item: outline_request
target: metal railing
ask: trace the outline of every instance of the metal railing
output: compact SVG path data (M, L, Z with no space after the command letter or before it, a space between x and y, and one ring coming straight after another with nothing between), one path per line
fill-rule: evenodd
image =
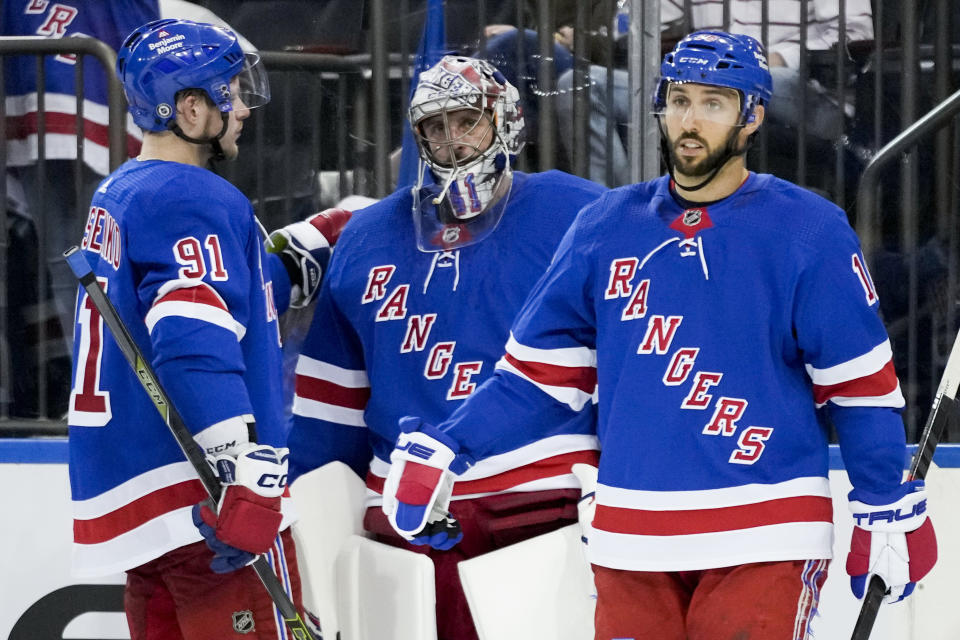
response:
M960 253L957 238L960 129L954 116L960 63L955 7L947 0L920 2L873 0L873 41L851 43L845 34L847 0L838 0L840 41L829 50L813 51L802 35L799 75L805 104L824 96L854 110L837 139L814 139L804 118L793 127L764 129L748 163L751 168L775 174L822 193L843 208L860 234L873 271L908 406L905 418L911 440L939 377L944 339L956 329ZM260 52L271 75L274 102L247 121L239 163L222 167L222 173L248 195L268 229L278 227L351 194L381 197L395 189L391 152L399 146L404 128L413 59L425 13L424 0L367 0L366 50L350 56L272 51ZM568 85L562 82L555 30L559 0L517 0L509 6L482 0L447 0L448 50L485 57L491 44L482 27L491 22L508 22L528 31L507 54L536 135L518 161L518 168L528 170L562 169L589 177L597 132L590 120L598 106L614 115L614 84L626 77L630 108L625 116L607 117L600 131L601 171L592 177L610 185L652 177L660 171L657 126L649 111L649 98L663 43L696 25L694 9L699 0L606 0L600 3L576 3ZM91 39L43 40L34 38L0 41L0 55L70 52L88 56L99 45ZM629 30L617 37L612 21L598 27L587 10L595 4L614 16L618 8L630 8ZM121 121L122 103L111 101L111 164L125 156ZM586 54L599 35L611 60L616 46L629 42L626 59L600 66ZM662 4L678 4L684 9L679 32L657 23ZM6 262L0 257L0 335L7 336ZM9 416L9 388L0 398L0 433L23 428ZM761 39L769 39L770 1L761 2ZM0 377L10 381L10 349L0 352ZM573 111L569 130L557 124L562 106ZM734 9L731 0L724 0L723 23L731 24ZM620 165L613 162L615 144L627 154ZM815 98L807 89L817 79L823 91ZM4 257L10 248L4 237L0 243ZM88 203L77 203L81 217ZM800 0L802 10L814 0ZM920 144L932 135L933 145Z

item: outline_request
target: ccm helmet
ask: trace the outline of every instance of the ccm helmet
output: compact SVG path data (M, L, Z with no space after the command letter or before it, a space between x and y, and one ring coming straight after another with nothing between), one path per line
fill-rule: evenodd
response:
M448 249L474 243L489 235L500 220L512 179L510 164L524 146L524 123L517 89L494 67L486 61L462 56L445 56L436 65L422 73L411 101L408 116L419 150L421 163L418 181L414 189L414 215L418 230L420 248L426 251ZM427 166L437 182L432 185L425 175ZM430 118L429 129L423 125Z
M266 75L256 53L244 53L235 34L227 29L208 24L176 19L163 19L150 22L134 30L125 40L118 52L117 73L124 87L130 111L136 124L145 130L157 132L175 128L175 96L178 91L192 88L204 91L225 118L239 98L247 109L261 106L269 102L270 94ZM231 92L230 83L238 75L241 89L236 96Z
M660 78L654 98L654 112L659 114L664 111L669 85L675 83L697 83L724 87L737 90L741 96L740 126L753 120L756 105L766 105L772 97L772 81L763 47L757 40L749 36L716 31L697 31L679 41L673 51L666 54L662 62Z

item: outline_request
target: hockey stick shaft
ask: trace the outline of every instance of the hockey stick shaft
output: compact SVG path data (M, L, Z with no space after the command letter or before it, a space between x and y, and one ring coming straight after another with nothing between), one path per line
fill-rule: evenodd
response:
M109 329L112 336L135 374L143 389L147 393L186 457L194 468L214 505L218 503L222 490L222 485L212 469L206 462L205 457L170 400L151 367L130 334L115 308L100 286L90 265L78 247L74 246L64 253L64 257L86 293ZM264 556L259 556L252 565L264 587L296 640L315 640L290 598Z
M947 425L958 417L957 392L960 381L960 333L958 333L950 353L929 415L908 472L908 480L920 480L924 479L932 461L939 440ZM852 635L850 640L868 640L874 623L887 588L882 578L874 574L871 579Z

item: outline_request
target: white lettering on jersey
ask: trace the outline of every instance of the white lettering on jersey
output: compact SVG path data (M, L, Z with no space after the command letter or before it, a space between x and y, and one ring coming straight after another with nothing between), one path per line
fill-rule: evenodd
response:
M406 302L409 289L409 284L404 284L398 286L390 295L376 314L375 321L379 322L406 318L407 310Z
M717 402L714 413L711 419L702 431L703 434L714 435L733 436L737 429L736 421L741 418L748 404L747 400L738 398L720 397Z
M610 265L610 276L607 290L604 295L605 299L611 299L629 296L632 290L630 283L636 273L638 262L638 258L635 257L614 259Z
M674 354L666 370L662 380L664 385L669 386L676 386L682 384L687 378L692 369L700 348L688 347L684 347L677 350Z
M649 354L655 352L662 355L667 352L678 328L682 321L682 316L670 316L654 315L649 319L646 333L637 352L639 354Z
M432 327L437 317L436 313L428 314L417 314L409 316L406 332L400 350L401 353L408 353L412 351L422 351L425 347L426 342Z
M363 304L382 299L386 294L386 286L396 269L396 265L385 265L372 268L369 273L366 287L361 302Z
M457 363L454 368L453 382L447 394L447 400L457 400L464 399L470 395L476 389L476 383L470 381L472 377L480 372L483 362L481 361L473 361Z
M690 391L680 406L685 409L691 409L702 410L707 408L710 404L713 396L707 393L710 387L717 385L723 376L722 373L701 371L695 374L694 381Z
M425 367L424 374L427 379L438 379L443 377L448 370L452 360L452 356L455 346L455 342L439 342L431 350Z
M98 253L105 262L109 264L116 270L119 266L122 255L121 242L121 236L118 224L103 207L91 207L89 212L81 247Z

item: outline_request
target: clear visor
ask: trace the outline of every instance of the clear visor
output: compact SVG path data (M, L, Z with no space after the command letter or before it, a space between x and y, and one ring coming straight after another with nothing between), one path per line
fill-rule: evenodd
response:
M739 123L741 113L740 94L736 89L695 83L669 83L665 90L665 95L653 112L671 122L711 122L733 126Z
M434 114L422 119L413 129L426 158L435 166L454 168L465 166L480 156L489 149L493 141L495 132L491 115L479 107L464 106L463 98L444 98Z
M481 214L465 220L457 220L448 189L445 194L442 184L425 184L413 190L413 217L418 247L421 251L432 252L462 248L479 242L493 233L503 216L512 188L512 175L508 172L502 172L497 178L496 191L505 190L504 195L491 207ZM508 184L502 184L502 180L510 180Z
M268 74L257 53L245 53L243 69L231 81L230 85L233 109L251 109L263 106L269 102L271 97L269 83Z

